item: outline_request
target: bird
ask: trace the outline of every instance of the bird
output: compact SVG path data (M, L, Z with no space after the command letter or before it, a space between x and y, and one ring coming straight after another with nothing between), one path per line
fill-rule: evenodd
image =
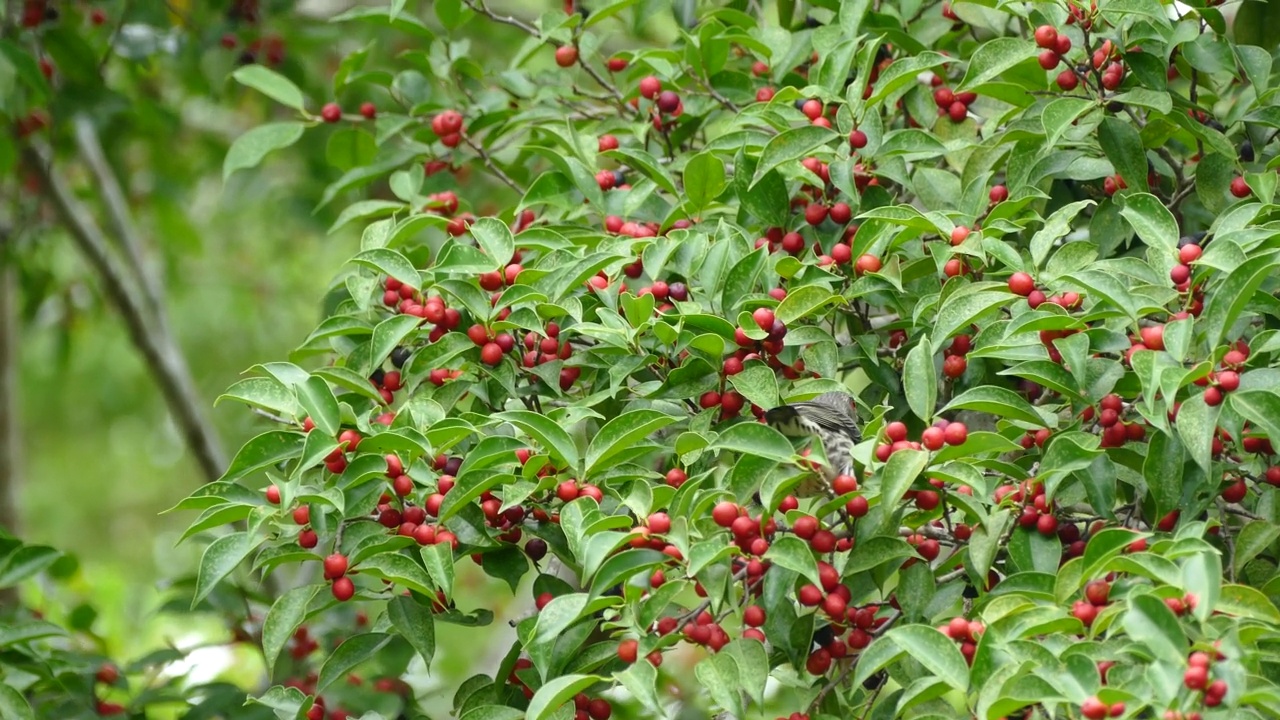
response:
M796 438L818 438L829 465L820 468L821 478L829 486L838 475L851 475L853 471L852 452L855 444L862 440L854 400L850 395L837 391L825 393L811 400L797 402L773 408L765 413L765 421L785 436ZM804 481L797 490L798 495L811 496L825 489L815 481Z

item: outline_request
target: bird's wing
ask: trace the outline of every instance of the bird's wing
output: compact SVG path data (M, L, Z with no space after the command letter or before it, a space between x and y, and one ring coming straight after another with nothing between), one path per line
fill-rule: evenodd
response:
M794 412L802 412L805 418L813 422L824 429L845 434L855 442L860 442L861 436L857 422L851 411L851 402L848 397L839 393L829 393L813 400L793 403ZM831 399L829 395L837 395Z

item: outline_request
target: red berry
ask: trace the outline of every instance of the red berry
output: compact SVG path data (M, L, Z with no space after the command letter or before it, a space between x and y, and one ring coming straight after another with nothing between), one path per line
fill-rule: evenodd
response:
M964 357L957 355L951 355L944 360L943 367L943 372L946 377L954 379L962 376L967 368L967 362Z
M648 76L639 81L639 89L640 93L644 98L652 100L657 96L661 89L661 81L657 78L653 76Z
M341 602L349 601L355 594L354 582L348 577L344 575L334 581L331 589L334 597Z
M1007 200L1009 194L1005 185L994 185L989 192L989 198L992 203L999 203Z
M271 485L266 488L265 494L266 499L269 503L278 505L281 501L281 494L279 488L275 485Z
M1252 192L1247 182L1243 177L1237 176L1230 183L1230 193L1237 198L1245 198L1250 196Z
M956 226L951 232L950 237L951 245L956 246L962 244L967 239L971 232L969 228L965 226Z
M1222 402L1223 398L1222 392L1216 387L1211 386L1205 389L1203 396L1205 404L1211 407L1219 406Z
M578 61L578 52L577 48L571 45L565 45L556 49L555 54L555 61L557 65L563 68L567 68L572 66Z
M1073 604L1072 611L1072 615L1082 622L1086 627L1091 626L1098 613L1097 607L1085 601L1078 601Z
M753 320L760 329L769 332L772 328L776 317L773 309L768 307L756 308L752 315Z
M730 527L739 516L739 509L737 505L730 501L721 501L715 505L712 511L712 517L715 523L720 526L726 528Z
M1224 370L1217 373L1216 379L1219 387L1224 392L1233 392L1239 387L1240 381L1240 375L1234 371L1228 370Z
M104 663L98 670L94 678L99 682L110 685L115 683L119 678L120 673L118 667L111 663Z
M856 130L851 131L849 138L851 147L854 149L860 149L866 146L868 139L864 131L854 129Z
M945 442L949 445L956 446L964 444L967 440L967 427L964 423L956 422L950 422L944 429Z
M1041 67L1046 70L1051 70L1057 67L1060 62L1060 57L1056 51L1052 49L1047 49L1038 54L1038 61Z
M1197 260L1202 254L1202 249L1199 245L1193 244L1188 244L1179 249L1179 258L1182 264L1188 265Z
M1087 584L1085 588L1085 598L1092 604L1098 606L1105 605L1108 601L1110 589L1110 584L1103 580L1096 580Z
M1040 25L1034 32L1034 36L1035 42L1039 47L1047 49L1056 49L1058 38L1058 34L1055 28L1050 25Z
M1237 503L1244 499L1247 494L1248 488L1244 480L1240 479L1222 491L1221 496L1226 502L1233 503Z
M328 103L322 107L321 116L324 122L329 123L335 123L340 121L342 117L342 111L340 106L335 103Z
M1195 691L1203 690L1208 685L1208 669L1204 666L1193 665L1186 670L1184 674L1184 685L1189 689Z
M495 342L488 342L481 348L480 359L485 365L496 366L501 362L503 354L501 347Z
M366 102L361 104L359 111L361 115L367 119L375 119L377 113L376 106L370 102Z
M1035 282L1031 275L1024 272L1017 272L1009 277L1008 286L1010 291L1018 295L1028 297L1035 288Z
M855 265L855 272L860 275L869 272L877 272L882 268L882 264L879 258L874 255L869 254L865 254L859 257Z
M341 577L346 574L348 567L348 560L345 555L338 553L334 553L325 558L324 563L324 575L326 579L335 579Z
M963 122L967 117L968 113L968 109L966 105L958 100L956 100L948 107L948 114L951 120L955 123Z
M905 424L899 421L895 421L888 424L885 429L886 437L891 441L895 442L905 440L907 436L907 428Z
M929 427L922 432L921 441L922 445L927 449L931 451L936 451L942 449L946 443L946 434L944 429L936 427Z
M634 639L624 639L619 644L617 651L619 659L628 664L635 663L638 653L638 641Z
M1191 272L1190 266L1180 264L1173 267L1170 272L1170 278L1175 285L1181 285L1189 280Z
M1109 706L1101 701L1096 697L1088 697L1081 706L1081 715L1088 720L1102 720L1107 717L1109 710Z

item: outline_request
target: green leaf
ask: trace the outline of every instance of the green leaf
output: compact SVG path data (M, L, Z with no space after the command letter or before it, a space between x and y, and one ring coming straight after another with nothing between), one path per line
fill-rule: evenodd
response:
M1231 615L1255 619L1273 625L1280 624L1280 612L1268 597L1257 589L1243 585L1229 584L1222 587L1217 607L1211 609Z
M1203 622L1207 621L1217 604L1222 582L1223 572L1221 556L1216 550L1204 550L1186 559L1183 565L1183 586L1185 590L1196 595L1199 601L1193 611L1196 618Z
M489 258L495 263L495 267L504 266L512 259L515 249L515 242L510 230L506 224L496 218L490 217L481 217L471 224L469 231Z
M226 472L220 480L230 481L244 477L256 471L296 457L301 454L305 436L299 431L273 430L262 434L252 439L242 447L230 464Z
M1046 219L1043 228L1034 235L1029 243L1033 262L1036 267L1041 267L1056 242L1071 231L1071 223L1079 218L1085 208L1095 204L1093 200L1083 200L1060 207Z
M983 84L998 79L1016 65L1037 55L1040 50L1032 43L1022 39L1006 37L987 41L978 47L969 60L965 75L955 92L965 92Z
M934 627L923 625L909 625L892 628L885 636L927 669L933 676L960 691L967 691L969 684L969 673L967 664L956 642L946 637Z
M922 450L903 449L892 454L883 469L881 483L881 503L886 507L896 507L912 484L928 464L929 454ZM890 521L892 517L886 516L886 522Z
M336 437L340 427L340 409L332 391L323 378L311 376L296 387L297 399L299 404L308 414L316 426L317 430L330 437Z
M429 669L435 651L434 618L431 610L410 597L401 595L394 598L388 603L387 614L392 625L399 634L406 639L422 658Z
M913 555L915 550L902 538L881 535L873 537L868 540L859 542L854 546L844 570L845 574L850 574L867 571L893 561Z
M586 457L586 475L590 478L594 473L611 466L607 462L632 447L636 443L664 427L676 422L679 418L651 409L641 409L627 412L615 417L605 424L592 439L588 447Z
M551 680L539 688L529 703L526 713L527 720L545 720L549 717L559 708L574 697L578 693L585 690L598 682L603 682L605 678L592 675L573 674L560 677Z
M371 375L377 368L381 367L392 351L414 332L421 325L421 319L413 315L394 315L378 324L374 329L367 358L368 365L364 368L366 376Z
M779 537L771 546L763 558L781 567L797 572L815 585L821 586L821 580L818 574L817 560L806 542L792 535Z
M662 189L671 194L678 196L680 193L674 180L668 172L666 168L648 153L638 149L630 148L620 148L602 153L602 155L622 162L651 180Z
M1192 459L1207 473L1211 471L1213 436L1217 427L1221 406L1210 407L1204 401L1202 395L1197 395L1183 402L1177 413L1175 424L1178 434ZM1232 397L1233 404L1236 398Z
M662 717L664 713L663 705L656 688L658 676L657 669L648 662L636 662L624 671L615 674L614 678L620 682L630 695L641 703L650 717Z
M1124 196L1124 202L1120 209L1121 214L1129 223L1138 235L1149 247L1176 251L1179 235L1177 222L1173 215L1156 196L1146 193L1135 193Z
M415 562L409 557L392 550L388 550L364 559L358 564L361 572L370 576L387 580L395 584L422 594L434 597L433 582L421 565Z
M274 678L274 666L284 647L304 620L311 601L325 585L315 584L292 588L277 599L269 610L264 621L262 633L262 645L267 668L268 679Z
M729 377L730 384L749 401L754 404L766 409L777 407L780 403L775 371L762 362L756 361L749 361L741 372Z
M1261 428L1274 443L1280 438L1280 395L1271 390L1248 390L1229 393L1230 407L1243 417ZM1186 404L1178 413L1178 423L1182 422L1182 414Z
M789 325L800 319L807 317L816 311L830 304L843 301L841 296L829 289L821 286L808 285L790 290L775 310L775 318L785 324Z
M364 251L352 258L350 262L364 266L383 274L394 278L414 288L421 288L421 277L410 261L398 251L386 248L374 248Z
M389 643L394 636L384 633L365 633L350 637L335 649L325 661L320 671L315 693L320 694L337 680L346 678L350 672L362 663L373 657Z
M260 64L251 64L238 68L231 76L241 84L256 89L269 97L286 106L304 112L305 101L301 91L292 81L280 74Z
M937 372L935 368L932 345L926 333L908 353L905 361L903 373L903 384L908 404L915 415L926 424L931 423L937 402L938 386Z
M545 416L530 411L510 411L493 415L494 419L510 423L532 437L557 460L572 468L576 468L579 463L579 455L576 445L565 429Z
M236 138L229 149L224 159L222 177L224 181L238 170L256 167L270 152L291 146L302 137L306 125L299 122L281 122L262 125L255 127Z
M24 580L44 570L63 557L63 553L51 547L40 545L22 545L15 550L0 558L0 588L11 587Z
M736 662L727 654L716 654L706 657L697 663L694 669L696 679L711 697L712 702L727 712L733 717L743 717L742 709L741 682Z
M257 545L248 532L236 532L217 538L207 547L201 558L192 605L193 610L213 590L215 586L236 569Z
M771 139L764 147L748 190L753 189L770 172L784 163L796 160L811 154L817 149L835 140L838 136L834 131L819 126L808 125L784 131Z
M1019 394L1009 389L995 386L981 386L971 389L954 398L943 411L966 409L990 413L1011 420L1023 421L1039 427L1045 427L1045 421L1034 408Z
M1047 152L1056 149L1063 133L1074 123L1077 118L1096 105L1091 101L1083 98L1073 97L1062 97L1049 102L1044 108L1041 115L1041 121L1046 137L1045 146Z
M1010 303L1015 296L1006 291L988 290L964 293L959 292L945 299L940 309L930 334L935 344L941 345L954 334L963 329L967 329L974 321L985 313Z
M432 582L448 598L452 597L455 574L453 552L449 544L438 544L424 547L419 551Z
M1155 659L1181 658L1187 654L1187 638L1176 617L1160 598L1150 594L1142 594L1131 598L1129 610L1123 617L1121 623L1125 631L1133 641L1146 646Z
M692 157L686 165L683 174L683 183L687 200L693 212L701 211L723 192L727 184L724 162L711 152L702 152Z
M224 399L237 400L246 404L290 417L297 413L296 395L282 383L273 378L254 377L241 380L234 384L215 400L215 405Z
M1133 125L1114 117L1105 117L1098 129L1098 140L1104 154L1128 186L1143 193L1147 193L1147 162L1140 135Z
M769 426L756 423L741 423L732 426L717 439L713 447L719 450L725 450L777 460L783 462L790 460L794 453L793 447L787 439L775 429Z
M1273 544L1280 536L1280 525L1273 525L1265 520L1257 520L1248 523L1241 528L1235 539L1235 551L1233 555L1233 569L1237 575L1241 574L1248 563Z
M34 713L27 701L16 689L7 684L1 684L0 689L0 716L9 720L36 720Z
M1232 271L1210 294L1199 324L1203 329L1207 341L1210 347L1218 345L1265 280L1273 274L1280 260L1273 254L1241 266Z
M1157 514L1161 516L1179 506L1182 494L1184 459L1184 453L1180 442L1175 438L1163 432L1156 432L1151 436L1143 472L1150 491L1157 504Z
M459 720L524 720L525 712L519 709L503 705L493 705L489 704L472 707L464 711Z

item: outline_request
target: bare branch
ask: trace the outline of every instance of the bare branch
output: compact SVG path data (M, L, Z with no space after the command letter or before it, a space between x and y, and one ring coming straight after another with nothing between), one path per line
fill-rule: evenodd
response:
M106 157L96 129L88 115L78 115L74 120L75 136L81 155L95 179L113 229L135 278L142 289L153 321L167 325L163 302L163 294L156 266L145 259L142 235L134 221L122 188Z
M202 410L203 406L183 358L170 337L158 326L150 324L145 302L130 283L125 271L111 252L107 239L90 212L76 197L63 178L51 164L51 154L47 148L28 145L23 148L23 158L26 165L39 176L63 224L100 279L109 299L124 320L131 339L148 364L165 398L167 405L207 481L217 480L227 465L219 442Z

